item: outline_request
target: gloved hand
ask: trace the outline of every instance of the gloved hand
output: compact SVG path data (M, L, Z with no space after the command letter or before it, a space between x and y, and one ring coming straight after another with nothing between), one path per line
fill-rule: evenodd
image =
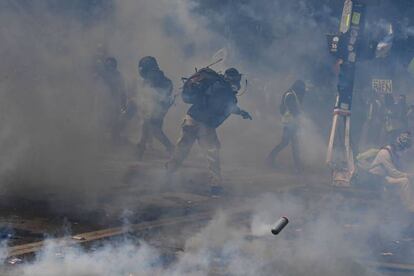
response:
M251 120L253 119L249 113L247 111L241 110L240 112L240 116L241 115L243 119L247 119Z

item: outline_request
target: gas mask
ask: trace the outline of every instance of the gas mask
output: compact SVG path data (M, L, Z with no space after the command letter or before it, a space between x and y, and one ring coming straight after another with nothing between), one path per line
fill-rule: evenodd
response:
M231 85L233 92L237 93L240 89L241 87L240 82L236 83L231 83Z

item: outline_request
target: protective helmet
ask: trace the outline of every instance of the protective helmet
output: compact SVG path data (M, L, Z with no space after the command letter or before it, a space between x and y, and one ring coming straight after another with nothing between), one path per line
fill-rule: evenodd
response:
M231 81L236 81L240 82L242 74L240 74L238 70L234 68L230 68L225 71L224 75L226 78L227 79Z
M117 60L113 57L107 57L105 60L104 64L107 69L116 69L117 67Z
M141 58L138 64L138 69L141 74L143 73L145 74L146 72L159 69L159 67L157 61L154 57L150 56L146 56L142 58Z
M410 148L412 145L412 136L410 132L403 132L397 137L396 142L397 147L401 150L404 150Z
M238 70L234 68L230 68L226 70L224 74L225 79L229 81L232 85L234 90L237 91L241 88L241 85L240 85L242 74L240 74Z
M292 86L291 89L298 93L304 93L306 90L306 85L304 81L300 80L296 80Z

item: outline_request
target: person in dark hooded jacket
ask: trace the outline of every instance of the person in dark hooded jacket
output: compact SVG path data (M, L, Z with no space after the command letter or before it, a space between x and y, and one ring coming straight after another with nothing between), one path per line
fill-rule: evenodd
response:
M155 58L150 56L145 56L139 62L138 67L140 76L143 78L143 88L150 91L150 101L148 104L150 108L149 114L145 115L142 131L141 139L137 146L137 155L140 160L142 158L147 146L152 140L152 138L156 138L166 149L169 154L173 153L174 146L166 135L163 130L163 125L164 119L170 107L172 106L174 99L172 95L173 87L172 81L164 75L163 71L161 71Z
M117 60L113 57L108 57L104 60L103 67L104 68L100 68L99 75L108 89L106 90L109 92L108 109L106 112L107 114L106 123L110 131L113 142L117 144L122 142L121 133L126 126L127 121L124 115L127 109L127 94L124 80L121 74L118 69L118 64Z
M244 119L252 119L249 113L241 109L237 104L237 93L240 88L241 75L234 67L226 70L224 76L219 76L193 103L186 115L182 127L182 135L177 144L176 149L171 159L167 164L167 169L169 177L179 168L189 153L195 141L197 141L205 153L209 166L209 171L210 177L208 182L210 186L211 195L214 196L220 195L222 191L221 182L221 170L219 154L220 144L216 130L231 114L241 115Z

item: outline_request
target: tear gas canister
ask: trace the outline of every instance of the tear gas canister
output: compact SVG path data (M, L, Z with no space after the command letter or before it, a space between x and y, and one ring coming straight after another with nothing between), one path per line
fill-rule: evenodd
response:
M275 224L275 225L271 230L272 234L274 235L278 235L286 226L289 222L289 221L287 217L281 217Z

